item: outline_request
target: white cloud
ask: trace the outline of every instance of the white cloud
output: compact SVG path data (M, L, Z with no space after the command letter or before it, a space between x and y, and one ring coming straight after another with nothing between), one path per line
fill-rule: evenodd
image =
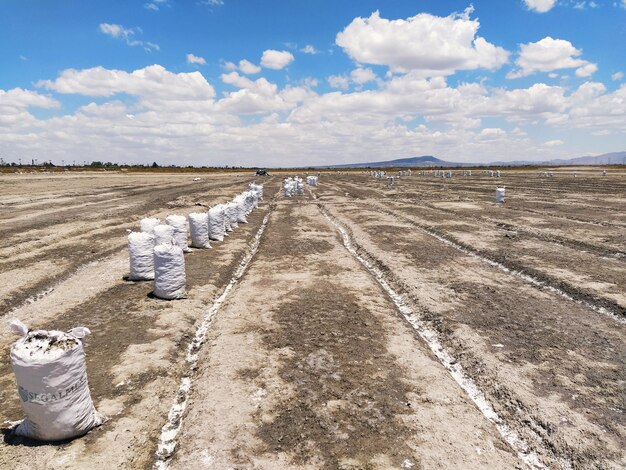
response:
M338 75L334 75L329 77L328 77L327 81L332 88L347 90L349 86L350 81L348 77Z
M223 99L216 103L216 108L220 111L239 114L260 114L279 111L287 111L303 100L312 92L304 88L294 87L288 87L280 92L277 86L264 78L260 78L254 81L240 75L236 71L220 76L223 82L239 88L236 92L227 93Z
M372 70L368 68L357 68L351 72L350 77L353 82L359 84L364 84L371 81L375 81L377 78L376 74Z
M608 94L606 88L602 83L587 82L582 85L572 94L570 99L571 107L568 116L569 123L579 128L613 129L619 131L623 134L626 133L626 123L623 117L626 113L626 85L622 84L618 89Z
M406 19L388 20L380 17L379 11L373 12L369 18L355 18L336 38L336 44L343 48L348 55L358 63L384 65L397 72L405 72L419 70L431 75L443 75L452 74L456 70L468 70L482 68L493 70L498 68L508 61L508 52L488 42L480 36L476 36L479 26L478 20L472 20L468 17L473 10L470 6L464 13L441 17L423 13Z
M588 8L594 9L599 7L599 5L594 1L589 1L581 0L583 1L579 1L574 4L574 9L583 10L587 9Z
M624 73L622 72L616 72L611 75L611 79L614 81L618 81L623 79L624 75Z
M244 59L239 61L239 70L244 73L247 74L255 74L260 72L262 68L258 66L247 60Z
M232 62L228 61L222 64L223 68L228 71L239 71L245 74L251 75L261 72L261 67L245 59L239 61L238 65Z
M121 37L133 35L135 32L130 29L126 29L120 25L114 24L105 23L101 23L99 26L101 32L102 32L113 37Z
M42 95L34 91L29 90L25 90L21 88L15 88L7 91L0 89L0 108L25 108L29 107L46 108L56 108L60 107L60 103L56 100L48 96Z
M261 64L263 67L277 70L281 69L285 67L294 60L294 56L290 52L286 51L269 50L265 50L262 55Z
M479 132L478 138L483 142L491 142L495 141L500 140L506 137L506 133L503 129L499 128L484 128Z
M202 5L204 5L212 7L222 6L224 3L224 1L222 0L200 0L198 3Z
M61 102L33 90L0 91L0 154L8 157L45 152L52 159L83 158L85 147L90 147L90 159L108 161L190 164L207 164L206 155L211 155L210 164L279 165L310 163L320 164L359 160L365 154L374 159L384 159L421 152L462 161L509 159L528 159L527 155L560 156L619 146L626 131L626 84L611 92L603 84L589 81L574 89L538 83L526 88L509 89L489 86L489 82L462 83L451 87L443 76L425 79L419 71L376 78L376 89L361 90L350 74L337 76L346 84L346 90L318 93L312 89L315 79L299 81L300 85L282 87L263 78L253 80L237 70L225 71L221 78L224 83L235 87L218 97L200 72L173 73L158 65L132 71L108 69L64 70L56 79L38 82L39 86L61 93L77 93L98 99L71 112L59 107L58 115L41 119L29 113L29 106L60 107ZM575 134L604 148L572 147L569 139ZM606 135L601 140L593 135Z
M564 144L565 143L561 140L557 139L555 140L553 140L547 141L543 144L548 147L560 146Z
M560 69L572 68L576 68L576 76L585 77L592 74L597 70L597 66L585 60L578 58L583 52L575 48L569 41L560 39L554 39L548 36L534 43L521 44L519 56L515 62L519 69L512 71L507 74L507 78L517 78L527 76L537 72L549 72Z
M144 8L148 10L154 11L158 11L160 10L160 6L170 6L169 4L169 0L153 0L152 2L148 2L144 4Z
M312 54L313 55L318 54L321 52L312 45L306 45L305 47L301 49L301 52L308 54Z
M226 74L222 74L220 78L224 83L232 85L238 88L250 88L253 86L254 82L246 77L240 75L235 71Z
M550 78L554 79L558 77L558 74L553 72L552 72L548 74L549 78Z
M556 5L556 0L524 0L526 7L530 10L540 13L544 13L552 9Z
M203 58L195 55L189 52L186 56L186 60L188 64L206 65L206 60Z
M110 96L120 93L143 97L152 97L163 100L199 100L211 98L215 95L213 88L199 72L173 74L160 65L152 65L129 73L124 71L97 67L83 70L67 69L54 81L47 80L39 81L34 85L65 94L80 94L88 96Z
M592 63L588 63L576 69L575 74L576 76L581 77L588 77L592 75L598 70L597 65Z
M120 39L130 46L141 46L145 51L149 52L161 50L160 49L159 45L151 42L138 40L135 37L136 32L141 30L130 28L126 28L121 25L117 24L102 23L98 26L101 32L114 38Z
M307 77L303 79L302 83L306 86L310 88L314 88L318 86L320 84L319 83L318 79L311 77Z

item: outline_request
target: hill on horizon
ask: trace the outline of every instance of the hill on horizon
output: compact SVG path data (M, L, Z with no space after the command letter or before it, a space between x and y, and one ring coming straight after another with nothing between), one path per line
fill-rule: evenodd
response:
M458 167L481 166L509 166L542 165L550 166L559 165L618 165L622 164L626 165L626 151L622 151L593 156L584 156L568 159L557 159L542 161L521 160L517 161L503 161L480 163L446 161L431 155L412 157L383 161L344 164L324 166L319 166L316 168L381 168L438 167Z

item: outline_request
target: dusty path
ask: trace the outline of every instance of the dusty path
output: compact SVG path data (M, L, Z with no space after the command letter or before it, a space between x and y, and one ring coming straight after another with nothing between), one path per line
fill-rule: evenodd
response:
M493 425L485 419L397 312L375 280L344 250L334 228L308 200L281 199L271 219L256 259L212 325L202 356L191 399L171 467L250 468L514 468L522 465L510 448L501 439Z
M184 349L204 311L230 279L269 206L264 203L252 214L248 224L243 224L221 243L216 242L210 250L196 250L185 256L188 299L170 302L150 298L151 282L129 283L122 279L128 271L128 258L125 252L82 265L50 293L13 309L10 314L32 327L66 329L79 325L87 326L93 331L86 344L90 388L96 408L110 418L105 424L84 437L61 445L32 446L30 442L8 436L0 445L0 468L49 468L53 469L76 468L144 468L149 466L155 452L160 428L166 419L169 406L175 395L184 362ZM3 433L9 432L11 422L23 418L8 358L8 349L15 339L5 327L0 332L0 423L4 423ZM192 186L188 192L207 204L221 202L246 189L246 181L231 177L223 180L222 186L203 195ZM153 203L151 213L186 213L199 208L180 204L175 200L162 200L160 207ZM276 191L275 183L269 182L267 189L269 195ZM148 214L134 213L131 219L136 220ZM125 239L125 230L117 234L116 238ZM36 287L31 284L29 294ZM181 188L175 194L185 193ZM134 228L135 223L125 222ZM157 188L157 195L164 198Z

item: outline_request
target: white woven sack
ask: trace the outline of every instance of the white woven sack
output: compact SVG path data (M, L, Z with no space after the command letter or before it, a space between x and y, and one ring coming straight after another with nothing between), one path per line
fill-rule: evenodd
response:
M496 203L504 203L505 201L505 188L503 187L499 187L497 188L496 189Z
M247 218L246 220L247 212L247 207L245 197L242 195L240 195L235 198L234 202L236 210L236 219L238 223L247 223Z
M222 215L222 220L224 227L224 236L228 236L227 232L231 232L233 230L231 226L230 219L227 212L227 208L226 204L220 204L214 207L218 208Z
M160 219L156 218L152 218L148 217L150 218L144 218L140 220L140 231L142 232L149 233L153 233L154 227L155 227L160 224Z
M220 207L216 206L209 209L208 214L208 219L209 239L223 242L225 229L224 226L224 216L223 212Z
M300 195L304 194L304 184L302 178L298 177L296 177L295 182L295 186L296 192L299 196Z
M154 231L153 229L155 239L154 242L154 246L169 243L174 243L174 227L168 225L162 224L164 225L159 225L155 226Z
M249 190L249 192L252 196L254 199L253 208L254 208L258 207L258 203L259 199L261 199L259 191L255 189L256 185L254 185L254 187Z
M255 206L255 199L256 201L255 193L249 190L244 193L244 194L246 205L247 214L249 214L254 210Z
M154 279L154 266L153 257L154 237L152 234L143 232L131 232L128 236L128 246L130 266L130 270L129 279L133 281L148 280Z
M249 189L257 194L257 195L259 199L263 199L263 185L258 185L253 182L249 184Z
M254 192L252 191L247 191L245 197L247 214L250 214L257 204L257 199Z
M295 190L295 182L290 178L285 180L283 184L284 194L287 197L292 197Z
M218 219L218 221L221 221L222 227L224 234L224 236L228 236L227 232L230 227L230 224L226 214L224 205L223 204L219 204L215 206L214 207L216 214L219 214Z
M198 248L211 248L209 240L208 212L203 212L201 213L190 213L188 216L192 246Z
M225 203L225 207L226 217L229 219L231 231L237 228L238 228L237 217L238 210L237 206L234 202L230 202L226 204Z
M12 331L24 336L12 345L10 354L22 407L27 417L14 429L17 435L44 441L59 441L83 435L96 426L101 425L104 419L95 409L89 391L85 358L82 339L90 333L89 329L81 327L72 329L68 332L39 330L31 331L19 321L13 320L11 324Z
M169 243L168 244L158 245L154 248L154 259L155 273L153 294L159 298L169 300L178 299L186 297L185 285L186 281L185 270L185 264L183 250L177 245Z
M168 215L165 220L166 224L172 226L174 229L174 239L177 245L185 252L191 251L188 246L187 235L187 218L181 215Z

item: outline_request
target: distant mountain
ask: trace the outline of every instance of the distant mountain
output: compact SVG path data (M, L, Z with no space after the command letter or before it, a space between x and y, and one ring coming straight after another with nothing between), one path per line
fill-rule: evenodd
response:
M445 161L433 156L425 156L397 159L386 161L333 165L324 168L405 168L428 167L458 167L481 166L506 166L543 165L547 166L570 165L609 165L626 164L626 151L603 154L596 156L585 156L568 159L558 159L543 161L532 161L528 160L516 161L503 161L484 163L474 163Z
M385 161L362 163L335 165L329 167L332 168L388 168L392 167L396 168L405 167L411 168L416 167L437 167L460 166L474 166L476 164L456 162L450 162L442 160L433 156L421 156L419 157L412 157Z
M611 165L626 164L626 150L621 152L616 152L604 154L596 156L586 156L569 159L561 159L551 160L549 164L556 165Z

